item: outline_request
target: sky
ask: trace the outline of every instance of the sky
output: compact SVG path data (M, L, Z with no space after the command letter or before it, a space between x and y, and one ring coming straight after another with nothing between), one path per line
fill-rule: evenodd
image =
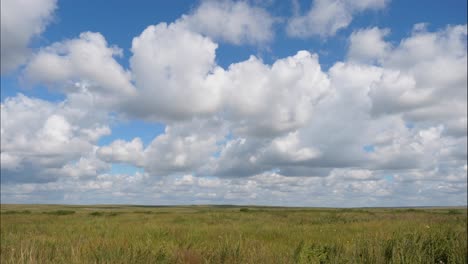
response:
M1 203L119 204L175 205L186 204L225 204L336 207L414 206L467 205L467 2L463 0L435 1L373 0L263 0L137 1L1 0Z

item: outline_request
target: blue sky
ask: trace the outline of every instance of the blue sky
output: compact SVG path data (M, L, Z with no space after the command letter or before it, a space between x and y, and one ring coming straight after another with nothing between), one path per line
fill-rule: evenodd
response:
M330 0L174 1L95 1L47 0L18 2L6 0L2 2L2 70L1 79L2 125L2 202L113 203L185 204L202 203L222 203L329 206L466 205L466 41L467 1ZM17 18L23 9L33 10L22 21Z

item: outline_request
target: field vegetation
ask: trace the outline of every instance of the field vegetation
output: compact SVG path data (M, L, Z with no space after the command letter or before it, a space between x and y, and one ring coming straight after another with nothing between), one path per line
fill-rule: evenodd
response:
M256 207L218 206L190 206L168 207L132 206L70 206L48 205L1 205L1 263L208 263L467 263L467 207L453 208L438 208L396 209L381 208L347 209Z

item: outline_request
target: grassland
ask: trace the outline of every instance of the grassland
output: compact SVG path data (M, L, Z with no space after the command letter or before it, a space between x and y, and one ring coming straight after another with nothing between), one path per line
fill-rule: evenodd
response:
M7 205L1 205L1 263L201 263L467 263L467 208L369 209L336 209L204 206L169 207L113 206Z

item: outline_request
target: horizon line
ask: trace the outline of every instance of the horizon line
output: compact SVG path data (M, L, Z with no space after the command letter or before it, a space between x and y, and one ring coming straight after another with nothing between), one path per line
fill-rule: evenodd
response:
M0 203L0 206L9 205L36 205L69 206L118 206L141 207L191 207L202 206L225 207L259 207L282 208L299 208L322 209L358 209L373 208L377 209L382 208L437 208L460 207L464 207L468 208L468 204L462 205L414 205L392 206L361 206L343 207L321 206L311 206L277 205L248 204L202 204L204 203L196 204L111 204L113 203L105 204L72 204L50 203Z

